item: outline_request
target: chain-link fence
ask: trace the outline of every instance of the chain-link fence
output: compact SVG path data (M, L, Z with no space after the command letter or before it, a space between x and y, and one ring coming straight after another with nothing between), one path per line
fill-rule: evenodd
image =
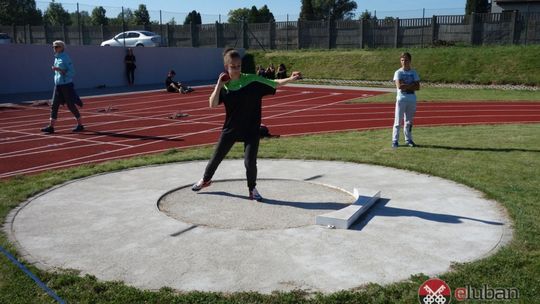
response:
M62 4L64 10L70 14L70 19L63 25L44 25L40 26L20 25L0 25L0 31L10 34L14 43L37 44L48 44L57 39L63 40L72 45L98 45L119 33L129 30L145 30L154 32L161 36L161 45L171 47L241 47L249 49L292 49L315 48L319 49L344 48L412 47L438 45L529 44L540 44L540 14L512 12L504 13L459 15L454 14L442 15L428 15L436 10L422 10L371 12L371 18L362 20L316 21L297 21L298 16L276 16L276 22L262 23L227 23L223 15L201 15L203 24L183 24L189 13L177 13L165 11L149 11L150 22L144 25L138 25L132 21L135 10L122 7L104 7L107 23L95 25L92 15L96 7L78 4ZM50 3L46 2L37 2L38 8L45 12ZM436 12L453 13L463 9L440 9ZM392 17L397 16L424 16L415 18Z

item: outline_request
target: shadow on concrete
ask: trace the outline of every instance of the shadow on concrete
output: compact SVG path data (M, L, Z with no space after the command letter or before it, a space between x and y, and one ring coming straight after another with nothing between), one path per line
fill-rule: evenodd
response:
M365 215L359 218L349 229L354 230L361 230L375 217L416 217L420 219L442 223L455 224L463 223L463 220L469 220L491 225L498 225L496 226L504 225L504 223L484 220L475 218L454 215L435 213L401 208L389 207L385 205L391 200L386 198L381 198L372 209L368 211Z
M264 203L270 205L275 205L286 206L305 209L312 210L339 210L350 205L345 203L329 202L300 202L277 200L264 197L261 203ZM200 192L197 194L212 195L217 195L245 199L250 199L247 195L245 196L222 191L216 191L212 192Z

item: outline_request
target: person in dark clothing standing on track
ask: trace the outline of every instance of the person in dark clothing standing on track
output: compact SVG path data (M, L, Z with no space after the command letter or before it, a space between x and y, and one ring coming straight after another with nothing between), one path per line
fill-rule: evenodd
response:
M65 48L65 42L58 40L53 42L53 46L55 54L55 58L53 66L51 68L54 72L54 81L55 85L51 107L50 122L48 126L41 129L42 132L49 133L54 133L54 127L57 119L59 107L62 104L66 104L71 112L77 120L77 125L71 130L74 132L80 132L84 130L81 117L76 105L83 106L82 102L74 89L73 78L75 71L71 60L67 53L64 52Z
M127 54L124 59L126 68L126 72L128 80L128 85L130 85L130 86L134 84L134 74L136 67L136 58L133 53L133 50L130 48L127 49Z
M275 80L270 80L257 75L241 73L242 60L240 55L235 49L226 49L223 55L225 68L227 72L221 73L209 100L209 105L212 109L222 103L225 105L226 115L221 135L217 144L213 155L207 165L202 179L192 186L192 191L198 191L211 185L211 180L219 165L236 141L244 141L244 164L246 169L247 183L249 194L249 199L261 201L262 197L256 188L257 168L257 157L260 138L261 113L262 109L262 98L266 95L275 94L277 87L301 78L301 72L293 72L290 78Z

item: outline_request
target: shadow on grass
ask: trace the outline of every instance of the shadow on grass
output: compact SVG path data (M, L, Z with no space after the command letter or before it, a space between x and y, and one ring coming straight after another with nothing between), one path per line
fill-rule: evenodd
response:
M350 205L346 203L330 202L303 202L287 201L271 199L267 198L263 198L262 203L272 205L286 206L305 209L312 210L339 210ZM245 196L222 191L215 191L213 192L201 192L197 194L202 195L216 195L237 198L246 199L250 199L247 195Z
M540 150L532 149L510 148L488 148L466 147L449 146L437 145L418 145L419 148L443 149L446 150L469 151L495 152L535 152L539 154Z
M367 212L367 214L362 217L349 228L352 230L361 230L375 217L416 217L425 220L451 224L458 224L463 223L463 220L469 220L491 225L498 225L496 226L504 225L504 223L479 219L475 218L453 215L436 213L407 209L391 207L387 207L386 205L391 199L381 198L372 209Z

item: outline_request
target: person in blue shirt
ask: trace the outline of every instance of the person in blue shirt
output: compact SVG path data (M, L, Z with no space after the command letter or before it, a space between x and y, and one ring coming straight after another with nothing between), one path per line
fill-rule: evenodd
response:
M416 70L411 68L411 54L407 52L401 54L400 59L401 68L395 71L393 79L395 83L397 91L394 123L392 137L392 147L397 149L399 140L400 123L403 118L404 122L404 134L407 145L411 147L417 147L413 140L412 133L413 120L416 112L416 96L415 91L420 90L420 79Z
M209 98L209 107L214 108L220 104L224 104L226 113L222 132L213 155L206 167L203 177L191 187L194 192L211 185L211 180L220 163L233 146L236 141L244 142L244 165L246 169L247 184L249 192L248 199L261 201L263 198L256 188L257 168L257 156L259 147L262 112L262 98L266 95L274 95L277 87L302 78L301 73L296 71L288 78L274 80L268 79L258 75L241 73L242 60L239 52L233 49L228 49L223 52L225 72L220 74L214 89Z
M84 130L80 113L75 105L82 107L83 104L78 95L74 90L73 79L75 72L71 59L65 51L65 44L62 40L53 41L54 57L55 57L53 66L51 68L54 73L54 86L53 98L51 106L50 121L49 125L41 129L42 132L53 134L55 132L54 128L58 115L58 111L61 104L66 104L68 108L77 120L77 125L71 130L74 132L80 132Z

